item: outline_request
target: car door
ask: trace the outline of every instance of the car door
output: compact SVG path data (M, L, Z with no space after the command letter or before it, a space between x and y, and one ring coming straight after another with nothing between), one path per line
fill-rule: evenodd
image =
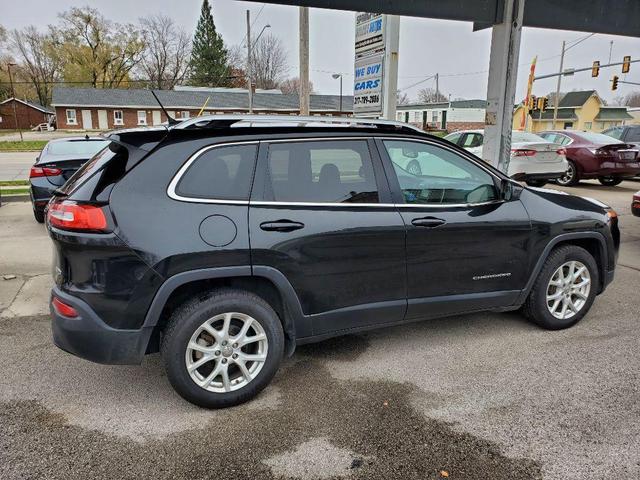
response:
M296 335L306 336L402 320L406 309L405 238L403 220L391 202L389 188L373 141L362 138L307 138L262 142L249 212L250 236L254 272L268 267L282 273L295 290L306 318L305 326Z
M432 142L397 139L378 139L377 142L397 206L407 228L407 276L408 302L407 319L427 317L511 305L527 281L527 244L532 232L528 214L519 200L504 201L499 192L499 179L484 166L452 148ZM414 175L401 168L407 157L416 159L421 165L422 175Z

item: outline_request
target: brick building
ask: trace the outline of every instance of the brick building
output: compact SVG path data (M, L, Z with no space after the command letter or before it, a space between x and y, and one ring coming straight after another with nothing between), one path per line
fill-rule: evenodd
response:
M55 109L58 129L103 130L162 124L168 120L149 89L106 89L54 87L52 105ZM248 92L220 89L189 89L155 91L159 98L172 118L181 119L196 116L204 106L204 114L248 113ZM283 114L297 115L299 111L298 96L279 93L256 92L253 97L253 110L255 114ZM310 111L312 115L351 115L353 106L353 96L343 96L342 100L343 112L339 111L340 97L336 95L310 95Z
M54 116L54 111L34 102L14 98L10 98L0 102L0 129L7 129L14 130L18 128L26 130L43 123L50 123ZM14 104L15 105L15 118L14 115ZM18 125L16 127L16 117Z

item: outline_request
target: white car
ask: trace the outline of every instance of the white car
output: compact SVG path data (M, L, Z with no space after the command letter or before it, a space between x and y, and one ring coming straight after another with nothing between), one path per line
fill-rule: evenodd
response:
M528 132L512 131L511 156L507 174L518 180L524 180L528 185L539 187L550 181L561 177L568 169L568 164L565 156L566 152L561 145L550 142L539 136ZM482 154L484 134L484 130L465 130L451 133L443 138L464 148L482 159Z

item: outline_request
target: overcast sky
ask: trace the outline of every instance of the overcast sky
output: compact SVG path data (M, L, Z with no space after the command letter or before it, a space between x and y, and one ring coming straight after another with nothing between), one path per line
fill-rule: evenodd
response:
M486 98L491 30L472 32L472 23L402 17L400 33L399 88L405 90L413 100L420 88L435 86L432 80L414 85L437 71L440 75L440 90L453 98ZM17 2L6 2L0 17L0 23L10 30L32 24L42 28L57 21L56 14L72 6L93 5L109 19L119 22L135 22L138 18L151 13L161 13L169 16L191 33L195 29L202 0L110 0L106 1L40 0L21 0ZM310 57L311 79L317 92L338 94L339 82L330 78L333 72L344 72L344 94L352 94L354 46L354 12L310 9ZM214 20L227 46L242 42L246 31L245 12L248 8L255 22L253 28L257 32L266 24L271 24L271 33L280 37L287 49L290 65L290 76L298 76L298 20L297 7L228 0L211 0ZM531 59L538 54L537 74L551 73L558 70L562 39L571 42L584 37L586 33L525 28L522 37L516 98L522 100ZM621 61L624 55L640 56L640 39L597 34L567 52L564 67L588 67L595 59L607 64L612 40L612 61ZM596 89L605 100L630 91L632 87L623 85L615 92L610 91L609 80L614 73L625 79L618 67L601 70L599 78L593 79L588 72L563 78L563 90ZM536 82L533 94L540 95L555 91L555 78ZM640 64L633 64L626 80L640 82Z

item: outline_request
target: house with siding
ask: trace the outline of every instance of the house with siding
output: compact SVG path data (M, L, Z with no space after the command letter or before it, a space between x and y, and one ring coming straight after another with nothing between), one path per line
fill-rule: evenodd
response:
M0 129L7 129L14 130L19 128L24 130L33 128L44 123L50 123L55 115L54 111L35 102L23 99L13 98L8 98L0 103ZM15 116L14 113L14 106L15 108Z
M445 130L450 132L458 130L469 129L483 128L484 124L486 108L486 100L455 100L450 102L422 103L399 105L397 109L396 119L419 127L425 130Z
M63 129L103 130L151 125L160 125L168 120L150 90L142 89L108 89L55 87L53 91L52 107L55 108L58 128ZM155 92L171 117L178 119L186 119L197 115L202 109L204 114L248 113L248 92L231 89L190 89L182 88L178 90L159 90ZM256 92L253 96L253 114L274 114L295 115L299 113L298 95L289 95L276 92ZM350 115L353 110L353 96L342 96L342 113L340 109L340 95L310 95L310 114L315 115Z
M621 106L606 106L595 90L577 91L566 93L559 102L556 123L553 122L554 110L552 106L542 112L538 109L529 112L527 131L538 132L548 130L579 130L599 132L614 126L623 125L634 119L627 111L627 107ZM513 122L514 129L520 129L524 109L523 105L518 105L515 110Z

